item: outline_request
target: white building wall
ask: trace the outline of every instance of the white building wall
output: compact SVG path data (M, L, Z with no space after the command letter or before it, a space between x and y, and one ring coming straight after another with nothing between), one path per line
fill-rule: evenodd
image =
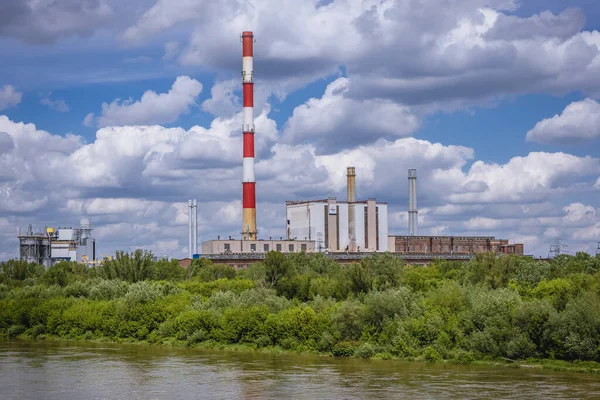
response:
M349 244L348 217L348 204L342 203L337 205L339 205L339 213L338 217L339 229L339 250L344 252Z
M287 220L289 224L287 228L287 235L288 239L298 238L299 239L304 239L304 237L309 237L309 204L300 204L288 206L286 210Z
M63 241L65 241L72 240L74 235L74 229L68 228L60 228L57 230L58 236L58 240Z
M383 204L378 205L379 211L378 210L379 220L379 230L378 234L379 238L379 251L384 252L388 250L388 226L387 209L387 205Z
M286 208L286 215L290 223L288 227L288 239L304 240L305 237L315 242L315 245L318 250L318 243L316 243L319 238L318 233L321 233L320 237L323 242L323 252L327 246L325 242L325 214L324 207L327 206L327 202L311 202L311 203L288 205ZM339 210L337 217L339 222L339 251L344 251L349 244L348 219L348 203L337 203ZM379 209L379 247L378 251L383 252L388 251L388 216L386 204L375 204ZM360 251L365 251L364 213L367 205L363 203L356 203L355 210L356 242ZM369 239L375 246L376 238L374 237Z
M359 248L359 251L363 251L365 246L364 233L364 214L365 204L355 204L355 209L356 217L355 215L356 236L356 240L357 248Z
M321 239L322 250L325 251L325 242L324 244L325 236L325 219L324 207L326 203L311 203L310 207L311 219L311 229L313 236L310 238L315 241L317 249L319 244L317 241Z

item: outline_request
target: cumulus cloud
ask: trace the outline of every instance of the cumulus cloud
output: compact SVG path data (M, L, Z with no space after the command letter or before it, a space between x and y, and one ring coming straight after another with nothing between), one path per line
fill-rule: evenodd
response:
M566 178L577 177L587 177L597 174L600 170L600 160L589 156L579 157L561 152L557 153L533 152L524 157L514 157L506 164L488 164L482 161L476 161L466 174L457 177L461 181L473 181L484 182L487 187L484 191L477 190L473 192L466 191L467 186L462 186L459 190L446 196L450 201L458 203L468 203L487 202L491 203L533 201L538 201L547 198L550 194L560 192L573 187L573 181Z
M49 107L56 111L61 112L66 112L70 111L70 107L66 104L65 100L61 99L52 99L51 97L52 93L50 93L41 96L40 103Z
M354 147L360 144L369 143L381 137L386 138L394 138L408 136L417 129L419 124L416 116L407 108L389 101L371 100L358 100L345 97L351 85L350 80L346 78L339 78L328 85L322 98L318 99L312 98L303 105L296 107L283 132L283 140L289 143L303 143L308 142L316 144L319 152L325 153Z
M20 104L22 97L22 93L15 90L14 86L8 85L4 85L0 90L0 111L14 106Z
M93 217L101 253L143 246L155 251L167 251L170 256L184 257L187 244L187 198L199 199L199 222L203 239L238 234L240 219L241 142L240 138L241 112L228 117L218 117L206 128L197 126L187 129L157 126L113 126L99 129L94 140L86 143L78 136L63 137L39 130L34 125L11 122L7 117L0 117L0 156L0 210L8 215L8 224L25 226L33 221L39 224L73 224L82 216ZM276 237L284 234L284 200L345 197L345 166L357 167L357 198L374 197L390 204L390 232L400 234L406 231L407 168L417 168L421 234L484 234L499 237L541 237L552 228L561 228L572 241L593 237L599 214L590 205L570 200L564 205L555 202L557 193L572 194L593 189L588 174L596 179L600 170L598 159L559 153L531 153L524 157L514 157L503 165L474 160L474 149L409 138L383 139L328 154L320 154L315 144L285 144L277 141L279 131L266 110L256 118L257 180L258 219L261 232ZM15 240L0 243L0 255L16 250ZM527 252L540 252L546 245L544 239Z
M168 62L174 60L178 55L180 51L180 46L178 42L174 41L170 41L170 42L165 43L164 47L165 51L163 56L163 60Z
M240 82L237 80L229 80L225 81L220 81L214 84L211 90L211 97L202 103L202 109L205 111L210 113L215 116L230 116L237 112L241 108L239 98L234 92L240 88Z
M544 11L538 14L525 18L512 15L499 14L493 26L489 30L485 32L485 38L489 39L510 40L529 40L536 37L567 39L577 34L584 28L585 22L585 16L581 10L574 8L569 8L557 15L549 11Z
M348 96L360 98L387 98L402 104L421 105L434 108L463 107L470 104L478 104L506 95L544 91L560 93L579 89L591 95L600 93L600 33L582 31L584 20L581 10L569 9L557 14L546 11L530 16L516 16L517 2L510 0L471 0L453 3L450 12L444 0L407 1L403 2L366 0L358 2L335 0L323 5L317 1L279 1L276 6L270 0L251 0L241 4L235 1L221 2L217 8L209 2L192 2L180 0L159 0L124 34L128 40L137 41L187 22L194 24L194 30L180 57L182 64L238 72L240 62L239 34L244 30L253 30L257 41L255 48L255 68L257 77L274 81L292 77L305 83L331 74L343 64L352 83Z
M189 112L191 106L195 105L196 99L202 90L202 84L196 80L186 76L178 76L168 93L158 94L150 89L144 93L139 101L135 101L131 98L127 100L116 99L111 104L103 103L102 112L96 119L96 124L100 127L116 125L139 125L166 124L174 122L183 114ZM90 124L93 117L88 115L84 123Z
M107 0L63 0L59 1L49 0L32 1L28 0L2 0L0 4L0 36L10 36L18 38L28 43L39 44L51 43L60 37L65 37L75 35L89 35L96 29L106 23L113 14L113 10Z
M574 102L568 105L560 115L557 114L551 118L545 119L537 123L534 128L528 131L526 137L527 141L542 143L555 143L564 144L587 141L600 138L600 103L589 98L582 101Z

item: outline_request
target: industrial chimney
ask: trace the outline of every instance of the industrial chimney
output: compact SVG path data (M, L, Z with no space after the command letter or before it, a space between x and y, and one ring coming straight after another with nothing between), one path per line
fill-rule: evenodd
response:
M253 43L254 39L252 31L246 31L242 33L242 75L243 97L243 176L242 180L243 190L242 198L243 202L243 213L242 240L256 240L257 236L256 221L255 169L254 160L254 136L255 132L254 121L253 96Z
M190 259L192 258L193 252L194 251L193 244L193 200L190 199L188 202L188 215L189 233L188 254Z
M197 214L197 200L193 198L193 215L192 213L193 219L193 254L198 254L198 235Z
M356 237L355 214L356 191L355 180L355 167L347 167L347 191L348 213L348 222L349 244L348 248L350 252L356 252Z
M417 207L416 184L417 177L416 173L416 169L408 169L409 191L409 203L408 214L409 218L408 225L408 231L409 236L416 236L418 229L418 214Z

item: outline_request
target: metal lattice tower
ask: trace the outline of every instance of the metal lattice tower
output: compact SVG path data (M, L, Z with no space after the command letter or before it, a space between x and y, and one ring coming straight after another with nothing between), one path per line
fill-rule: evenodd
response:
M568 246L561 243L561 241L560 237L555 238L555 243L550 246L549 254L548 258L554 258L560 255L561 254L568 254L568 250L565 250L569 247Z
M600 240L597 245L596 256L600 256Z
M409 219L408 234L410 236L416 236L418 229L418 215L417 206L416 183L417 177L416 173L416 169L408 169L409 191L409 204L408 215Z

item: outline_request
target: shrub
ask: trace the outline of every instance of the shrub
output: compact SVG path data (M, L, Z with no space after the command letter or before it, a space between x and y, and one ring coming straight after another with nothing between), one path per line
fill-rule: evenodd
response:
M26 327L23 325L13 325L8 328L7 332L7 336L10 338L15 337L22 334L26 331Z
M432 346L428 346L424 349L423 353L423 357L428 361L438 362L443 361L442 357L436 349Z
M356 342L344 341L340 342L339 342L334 345L332 350L332 354L337 357L349 357L354 355L356 347Z
M163 296L163 294L159 286L155 284L147 282L138 282L129 286L127 293L124 298L128 306L134 306L134 305L147 303L155 300Z
M372 344L368 343L364 343L358 347L355 351L354 355L361 358L368 358L372 357L375 353L375 348Z

